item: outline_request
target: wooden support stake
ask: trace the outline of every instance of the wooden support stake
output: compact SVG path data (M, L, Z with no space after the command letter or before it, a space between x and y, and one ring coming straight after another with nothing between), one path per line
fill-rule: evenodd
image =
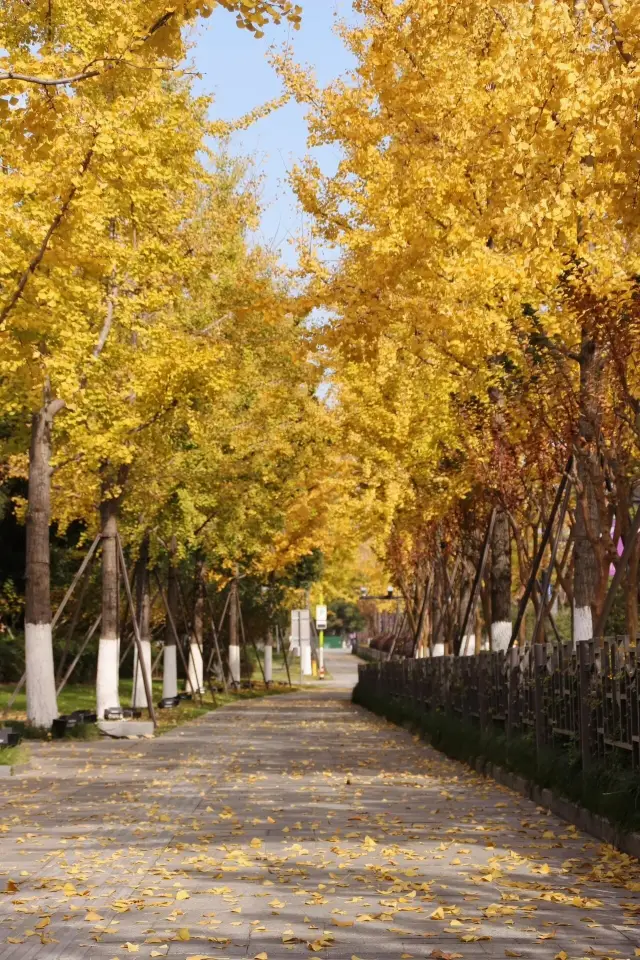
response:
M287 653L284 642L284 637L280 638L280 632L278 624L276 624L276 630L280 646L282 650L284 659L287 676L290 688L292 688L292 684L289 665L288 660Z
M238 594L237 597L238 613L243 645L246 652L246 637L240 601ZM267 687L266 677L255 641L251 636L251 642L259 665L265 688ZM251 676L250 678L250 688L251 686Z
M412 657L414 660L418 649L420 638L424 624L429 594L429 586L430 576L428 576L424 586L423 600L421 606L418 620L416 624L413 641L412 652Z
M81 657L101 622L102 614L99 614L88 631L82 644L80 649L72 661L58 687L55 696L59 697L74 671Z
M149 714L155 729L158 726L153 701L153 694L151 681L143 655L142 640L140 634L133 597L120 536L117 531L116 539L121 572L124 582L126 595L129 606L138 658L138 665L141 670Z
M85 595L88 587L95 554L91 554L85 569L79 596L65 640L64 647L61 656L56 675L56 682L59 683L62 676L68 655L69 650L82 610Z
M55 614L52 620L51 627L52 633L64 610L66 605L73 593L78 582L84 573L102 539L101 534L98 534L91 545L79 569L74 576L73 580Z
M640 507L638 507L629 531L623 552L616 566L615 573L609 588L602 611L594 628L594 638L602 638L617 590L626 572L634 545L640 529ZM629 638L633 642L638 638ZM637 588L633 584L633 589Z
M183 618L187 634L189 638L194 637L199 651L202 658L203 672L205 672L204 653L204 646L200 641L195 632L194 625L189 619L180 577L176 574L179 601L182 608ZM216 703L216 696L210 676L210 672L207 668L206 673L206 679L214 706ZM193 663L194 671L197 676L196 663L192 660L191 647L191 639L189 639L189 647L188 662ZM201 582L205 597L207 592L204 588L204 581L201 577ZM199 690L201 706L204 702L202 693Z
M97 535L83 561L55 614L52 620L51 627L52 633L68 601L72 595L78 581L83 574L87 566L101 541L101 534ZM3 711L4 717L8 713L22 690L26 681L26 671L25 671L13 691Z
M526 586L525 591L519 605L518 613L513 627L509 645L509 649L513 646L517 637L526 612L526 608L535 587L537 576L544 554L552 533L554 521L564 496L565 489L569 481L569 477L573 467L574 459L572 454L569 459L565 468L543 536L538 548Z
M572 490L572 481L568 479L566 485L563 501L559 510L557 530L552 544L550 561L545 573L541 590L541 600L533 630L532 641L535 644L538 640L538 634L544 618L547 612L550 612L550 606L548 602L548 595L557 554L559 543L563 528Z
M186 674L186 681L191 688L192 696L199 698L202 703L202 696L195 690L189 675L188 666L173 617L170 610L167 599L164 593L160 579L157 571L153 571L155 576L158 588L158 593L162 600L166 616L174 636L177 649L180 654L182 664Z
M207 667L207 671L210 672L214 649L216 654L225 694L228 692L228 686L219 644L218 634L222 627L229 601L229 594L227 597L218 631L216 629L213 608L205 583L205 599L208 609L214 644Z
M457 648L457 655L460 655L460 653L470 620L475 610L488 557L490 545L497 514L497 509L495 506L492 510L483 543L480 559L477 567L471 592L458 637Z

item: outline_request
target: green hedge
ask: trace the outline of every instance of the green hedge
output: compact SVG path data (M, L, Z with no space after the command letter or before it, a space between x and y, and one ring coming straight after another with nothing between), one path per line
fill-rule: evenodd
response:
M418 714L411 705L398 700L386 701L367 696L358 684L353 693L353 701L379 715L420 735L434 747L452 758L472 765L479 757L524 777L543 788L550 788L558 795L577 803L594 813L603 816L626 830L640 830L640 773L620 764L594 767L583 775L580 753L572 747L554 750L546 749L537 757L534 737L520 736L509 738L496 728L484 731L454 716L441 712Z

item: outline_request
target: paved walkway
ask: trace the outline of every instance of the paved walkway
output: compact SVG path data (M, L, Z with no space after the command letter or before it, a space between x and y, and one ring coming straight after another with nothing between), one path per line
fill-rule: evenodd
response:
M519 797L435 753L400 730L352 706L338 687L349 685L354 661L332 654L333 688L235 705L155 741L49 745L41 769L0 786L0 891L0 959L5 960L125 960L129 958L288 958L319 957L334 960L404 958L631 958L640 944L640 876L636 863L607 850Z

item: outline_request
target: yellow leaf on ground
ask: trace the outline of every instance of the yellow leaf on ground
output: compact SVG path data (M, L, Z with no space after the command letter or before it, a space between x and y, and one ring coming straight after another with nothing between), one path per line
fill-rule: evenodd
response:
M124 950L128 951L130 953L135 953L139 952L139 945L129 942L125 942L122 946Z
M254 957L254 960L268 960L268 955L266 952L262 952Z
M176 900L185 900L190 898L190 895L186 890L180 889L176 895Z

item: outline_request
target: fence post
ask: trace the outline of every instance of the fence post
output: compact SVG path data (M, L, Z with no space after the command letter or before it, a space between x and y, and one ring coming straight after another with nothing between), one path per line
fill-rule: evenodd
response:
M543 685L543 671L546 667L546 649L544 644L533 644L534 656L534 669L535 673L534 680L535 729L536 743L536 753L538 760L545 743L545 732L544 727L545 723L543 697L544 696Z
M517 712L516 707L516 703L518 692L518 673L520 652L518 648L514 646L507 651L506 656L506 661L508 680L508 693L506 730L507 740L512 739Z
M473 658L477 663L477 678L478 700L478 708L480 728L484 733L486 726L486 677L485 662L486 656L483 652Z
M579 667L578 672L579 722L580 747L583 773L589 770L591 763L591 713L589 705L591 661L591 651L592 641L588 642L579 642L577 646Z

